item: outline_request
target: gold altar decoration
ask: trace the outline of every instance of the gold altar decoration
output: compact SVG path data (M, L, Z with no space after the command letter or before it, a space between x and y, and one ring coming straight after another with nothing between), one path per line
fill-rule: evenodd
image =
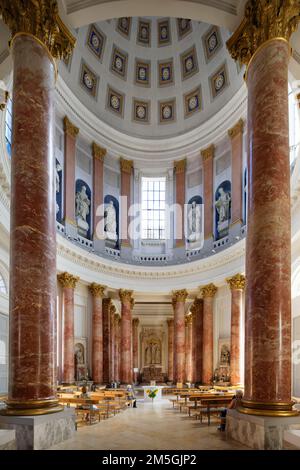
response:
M210 145L210 146L205 149L201 150L201 152L202 160L205 161L209 159L209 158L213 158L214 154L215 148L213 144Z
M119 296L122 303L129 302L131 306L133 291L131 290L120 289L119 292Z
M120 159L120 165L121 169L123 172L131 174L133 166L133 161L131 160L124 159L122 156Z
M175 303L180 302L185 302L186 299L188 295L188 293L186 289L181 289L183 290L178 290L173 292L172 302L173 304L173 300Z
M217 287L212 283L211 283L202 287L200 291L203 298L212 297L216 294L217 290Z
M104 296L104 292L106 288L106 286L95 283L93 283L89 286L89 290L94 297L102 297Z
M13 38L18 34L26 33L33 36L39 40L46 47L52 58L57 59L66 59L70 56L75 45L75 39L61 19L58 12L58 7L57 0L0 0L0 13L4 22L10 28Z
M238 274L226 279L227 284L228 283L231 290L244 290L246 282L245 276L241 274L238 273Z
M102 162L104 161L104 157L106 156L107 150L98 145L94 142L92 144L92 153L94 158Z
M243 133L244 125L244 120L241 118L232 128L228 130L228 134L231 139L232 139L236 136Z
M229 39L226 44L232 58L242 64L248 65L255 52L265 43L269 40L276 39L283 39L288 41L292 33L296 30L300 17L300 0L249 0L246 5L244 18L237 29Z
M67 116L65 116L63 120L64 126L64 132L74 138L76 138L79 132L79 128L78 128L71 122Z
M174 166L176 174L180 173L184 173L186 168L186 158L178 161L174 161Z
M71 274L67 272L64 272L57 275L57 278L59 282L63 288L70 288L75 289L78 281L79 281L80 278L78 276L74 276Z

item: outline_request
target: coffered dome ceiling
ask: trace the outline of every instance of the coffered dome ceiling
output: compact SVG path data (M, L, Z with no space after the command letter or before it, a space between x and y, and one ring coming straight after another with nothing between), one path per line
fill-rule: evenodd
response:
M146 138L164 138L182 134L199 126L217 113L230 100L243 84L243 73L229 55L226 48L226 41L230 35L229 31L219 27L185 19L146 17L142 18L123 18L108 20L80 28L76 31L77 43L73 55L68 62L60 64L60 74L70 89L83 104L100 119L113 128L132 136Z

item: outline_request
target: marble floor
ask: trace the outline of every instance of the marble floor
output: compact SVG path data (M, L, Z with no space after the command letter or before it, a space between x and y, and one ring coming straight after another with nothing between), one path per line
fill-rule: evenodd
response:
M185 450L212 450L243 450L250 449L236 442L227 442L224 434L217 430L217 422L212 422L210 426L200 423L175 410L167 399L154 403L143 403L143 400L138 400L137 408L129 408L116 416L97 424L79 428L74 437L50 448L60 450Z

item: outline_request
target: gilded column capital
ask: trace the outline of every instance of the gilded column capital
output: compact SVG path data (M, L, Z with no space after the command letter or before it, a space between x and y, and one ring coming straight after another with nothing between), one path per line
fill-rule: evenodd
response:
M78 281L79 281L80 278L78 276L74 276L71 274L67 272L64 272L57 275L57 278L59 282L63 288L70 288L75 289Z
M135 301L133 297L131 297L130 303L131 309L133 309L135 304Z
M188 326L192 324L192 318L193 318L192 314L188 314L190 315L186 315L185 318L185 325Z
M79 128L78 128L71 122L67 116L65 116L63 120L64 128L64 132L74 138L76 138L79 132Z
M131 160L124 159L122 156L120 159L120 167L123 172L131 174L133 166L133 161Z
M212 143L210 146L202 150L201 151L202 160L205 161L209 159L214 157L215 146Z
M185 302L186 299L188 295L188 293L186 289L182 289L182 290L173 291L172 304L174 300L175 303L180 302Z
M244 125L244 120L241 118L232 128L228 130L228 134L231 139L232 139L236 136L243 133Z
M173 318L169 318L168 317L167 322L168 327L172 327L174 324L174 319Z
M111 298L107 297L103 299L103 306L108 309L110 309L112 302Z
M112 316L114 317L116 313L116 311L117 311L115 306L112 302L110 305L110 312L111 316Z
M127 302L132 303L133 295L133 291L131 290L120 289L119 292L119 297L122 303Z
M106 286L95 283L93 283L89 285L89 290L94 297L102 297L104 296L104 292L106 288Z
M238 273L238 274L226 279L226 281L228 284L231 290L244 290L245 286L246 280L244 275Z
M21 1L17 0L1 0L0 5L0 14L4 22L10 28L13 38L18 34L25 33L33 36L39 40L48 50L51 55L54 59L67 59L72 52L75 45L75 39L61 19L58 12L58 7L57 0L25 0Z
M229 39L226 44L230 54L233 59L238 61L242 64L248 65L250 60L259 47L269 40L274 39L284 39L289 41L291 34L295 31L300 20L300 0L249 0L246 5L244 18L237 29Z
M133 328L138 328L139 324L139 320L138 318L134 318L132 321Z
M174 167L176 174L183 173L185 172L186 168L186 158L184 158L184 159L176 161L174 161Z
M116 326L118 326L120 322L121 318L120 320L120 317L118 313L115 313L114 320L115 327Z
M104 161L104 158L107 152L107 150L106 149L101 147L94 142L92 144L92 153L94 158L102 162Z
M300 93L296 95L296 101L297 99L299 110L300 108Z
M204 286L200 289L201 294L203 298L212 297L216 294L217 290L217 287L212 283L211 283Z

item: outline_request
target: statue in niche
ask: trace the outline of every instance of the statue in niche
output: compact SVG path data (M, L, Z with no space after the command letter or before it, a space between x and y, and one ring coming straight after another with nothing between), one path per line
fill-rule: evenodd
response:
M145 351L145 365L161 364L161 352L160 345L155 342L150 342L146 348Z
M61 166L57 161L56 166L56 193L59 193L60 191L60 177L59 173L62 171L62 167ZM56 201L56 215L59 211L59 206Z
M106 233L106 237L110 240L116 241L117 239L117 225L116 210L115 208L112 200L110 200L108 205L105 210L105 224L104 229Z
M220 362L221 365L229 365L230 363L230 352L228 347L226 346L228 345L223 345L221 349L221 353Z
M156 344L154 348L154 363L156 364L160 364L161 362L160 348L158 344Z
M202 223L201 216L202 216L201 211L201 205L197 204L196 205L196 201L193 201L190 208L188 212L188 225L189 233L188 238L190 242L194 242L199 240L200 239L201 231L201 221Z
M230 192L225 192L223 188L224 187L220 187L218 191L219 195L218 199L215 204L218 215L218 233L222 233L223 230L228 228L230 213L230 207L231 197Z
M147 347L145 351L145 363L146 365L150 365L151 363L151 347L150 345L148 346Z
M91 202L86 192L87 188L84 184L81 188L81 190L76 193L75 204L76 202L76 212L77 224L79 229L79 233L84 236L87 236L87 233L89 229L89 225L86 219L89 214L90 209L89 209Z

